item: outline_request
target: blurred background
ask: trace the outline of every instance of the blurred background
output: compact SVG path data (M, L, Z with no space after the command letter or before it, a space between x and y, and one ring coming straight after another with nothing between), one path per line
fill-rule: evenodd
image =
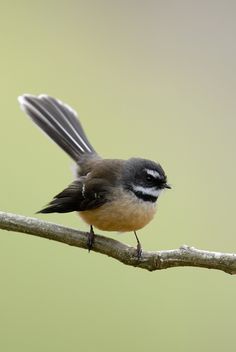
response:
M1 191L0 210L32 216L84 230L88 229L75 214L52 215L35 215L50 199L72 181L71 160L55 145L46 138L20 110L16 98L23 93L45 93L60 98L78 111L88 136L99 153L105 157L121 157L140 156L159 161L164 168L173 187L161 197L157 216L151 224L138 233L144 249L149 250L173 249L185 244L203 249L231 252L236 252L235 220L236 178L235 157L236 109L236 41L236 1L133 0L119 1L22 1L0 1L0 91ZM72 351L132 351L139 352L147 350L178 351L213 351L232 350L235 344L235 307L236 287L235 278L220 272L197 268L175 268L151 273L123 265L107 257L51 241L25 235L0 231L0 268L1 278L0 301L0 350L5 352ZM106 235L135 246L134 234L111 234Z

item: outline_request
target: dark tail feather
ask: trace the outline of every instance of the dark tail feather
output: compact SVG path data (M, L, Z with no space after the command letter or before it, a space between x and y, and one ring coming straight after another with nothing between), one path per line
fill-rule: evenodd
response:
M68 154L77 162L82 155L87 154L97 154L88 140L82 127L78 119L75 111L65 104L60 101L46 95L34 96L26 94L27 95L20 96L18 99L22 108L41 129Z

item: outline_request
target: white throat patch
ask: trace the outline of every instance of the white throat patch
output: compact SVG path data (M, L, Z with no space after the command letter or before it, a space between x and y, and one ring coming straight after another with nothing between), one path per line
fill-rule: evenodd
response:
M159 196L163 190L161 189L157 189L154 187L145 187L136 185L132 185L133 190L136 192L140 192L145 195L149 195L155 197L159 197Z

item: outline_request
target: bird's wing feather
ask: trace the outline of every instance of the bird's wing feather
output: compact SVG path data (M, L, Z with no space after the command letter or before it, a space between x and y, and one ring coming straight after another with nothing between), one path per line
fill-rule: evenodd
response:
M80 179L73 182L65 189L54 197L52 201L38 213L64 213L76 211L83 211L97 208L106 203L108 198L106 197L107 191L106 185L104 183L101 179L95 179L89 182L89 187L86 183L85 178L81 177Z

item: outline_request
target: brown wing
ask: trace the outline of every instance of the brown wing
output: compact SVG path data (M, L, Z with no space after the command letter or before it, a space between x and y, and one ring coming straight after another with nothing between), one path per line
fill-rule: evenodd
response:
M82 163L79 178L67 187L67 188L57 195L54 198L48 205L48 206L41 210L40 213L46 213L57 212L62 213L76 211L83 211L97 208L109 201L111 199L114 189L117 185L119 177L123 163L123 161L119 160L104 159L92 158Z
M97 208L104 204L108 201L106 195L108 191L109 186L100 179L97 178L92 180L88 183L81 178L81 179L75 181L60 193L56 195L50 203L43 209L37 213L54 213L52 212L63 213L77 211L83 211Z

